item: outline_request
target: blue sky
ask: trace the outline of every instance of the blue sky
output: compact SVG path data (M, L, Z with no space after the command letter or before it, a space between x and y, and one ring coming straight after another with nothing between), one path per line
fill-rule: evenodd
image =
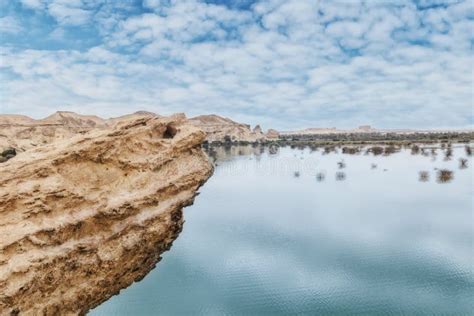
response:
M208 113L216 113L244 122L283 129L313 126L334 126L346 128L366 124L388 128L464 128L473 126L473 70L474 10L472 1L454 0L361 1L351 0L321 1L300 0L236 1L160 0L0 0L0 113L18 113L40 118L60 109L109 117L146 109L165 115L183 111L189 116Z

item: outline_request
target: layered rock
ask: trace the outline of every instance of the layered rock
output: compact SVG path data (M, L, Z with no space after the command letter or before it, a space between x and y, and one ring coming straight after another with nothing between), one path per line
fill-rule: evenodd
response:
M145 117L162 117L157 114L152 112L144 111L137 111L137 112L130 114L125 115L118 117L112 118L105 120L105 124L110 127L112 127L121 122L125 120L135 119Z
M210 142L226 142L233 141L256 142L265 138L265 136L262 132L259 126L252 131L250 125L239 123L229 119L216 115L202 115L190 119L191 123L205 131L207 135L206 139Z
M38 125L63 126L71 128L80 128L85 129L92 128L103 127L107 126L106 121L98 116L92 115L81 115L73 112L65 111L59 111L37 122Z
M267 139L278 139L280 135L280 134L277 130L273 129L269 129L266 134L267 135L265 135Z
M154 267L162 252L168 249L183 227L182 208L192 203L198 189L212 173L212 167L200 146L205 137L203 132L187 123L183 117L163 118L145 117L120 122L113 128L100 128L27 151L0 165L0 314L42 315L83 314L133 282L142 278Z
M0 115L0 150L11 147L15 148L20 152L57 141L67 139L77 134L83 134L94 129L105 129L113 127L117 124L125 120L147 117L161 117L153 112L141 111L119 117L106 119L91 115L83 115L71 112L63 111L59 111L43 119L35 120L26 116L16 115ZM206 132L206 140L210 142L249 142L253 143L264 140L266 136L258 124L252 131L250 125L236 122L230 119L215 115L202 115L189 120L191 124L195 125Z
M159 117L155 114L150 112L141 111L120 117L108 119L103 119L93 115L83 115L72 112L64 111L59 111L43 119L35 120L26 116L16 115L0 115L0 151L2 148L13 147L20 151L23 151L57 141L67 139L79 133L85 133L93 129L106 129L114 126L121 121L145 117Z
M256 125L253 130L254 135L255 134L259 134L259 135L263 134L262 130L260 125Z
M100 128L107 128L106 121L94 116L87 116L69 112L57 112L52 115L44 119L39 120L35 120L25 116L13 115L0 115L0 148L11 147L15 148L20 151L24 151L32 148L50 143L54 141L67 139L79 133L84 133L93 129Z

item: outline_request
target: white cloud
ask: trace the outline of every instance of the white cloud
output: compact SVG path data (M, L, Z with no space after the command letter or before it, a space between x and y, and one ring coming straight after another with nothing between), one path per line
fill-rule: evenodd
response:
M3 112L20 112L42 116L53 109L65 107L106 116L117 115L140 109L169 113L185 111L190 115L214 112L247 120L253 124L261 122L280 128L322 125L351 127L366 123L382 127L427 127L472 125L472 20L466 19L473 14L466 2L450 6L418 11L413 3L382 3L275 1L259 1L248 12L192 0L180 1L147 1L143 4L154 11L125 17L111 11L98 11L80 1L50 1L45 8L62 25L81 25L93 21L99 25L102 44L85 51L51 51L3 49L3 69L12 74L2 92Z
M20 1L22 4L24 6L31 9L40 9L44 8L44 0L20 0Z
M56 19L59 24L81 25L87 22L91 19L93 13L88 10L81 9L81 1L52 1L48 6L48 11L50 15Z
M20 23L16 18L10 16L0 17L0 33L6 33L13 34L21 32L23 29Z

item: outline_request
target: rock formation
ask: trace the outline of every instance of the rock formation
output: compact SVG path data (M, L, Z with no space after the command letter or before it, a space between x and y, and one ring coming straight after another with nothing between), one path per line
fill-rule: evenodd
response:
M197 190L212 174L212 167L200 146L206 134L190 124L182 117L160 118L146 116L120 122L113 128L103 127L57 139L49 144L22 152L0 166L0 315L48 315L83 314L148 273L160 259L161 253L167 250L182 228L182 208L193 203ZM91 118L87 124L98 127L103 124L101 120ZM25 125L32 123L25 120Z
M262 134L262 130L260 126L261 125L256 125L253 130L253 133L256 134Z
M249 125L236 122L226 118L215 115L203 115L189 119L191 123L205 131L207 135L207 140L210 142L221 142L236 141L255 142L264 139L264 135L259 128L252 131Z
M57 141L67 139L77 134L83 134L93 129L106 129L114 126L122 121L127 120L145 117L161 117L153 112L141 111L115 118L105 119L96 116L79 114L65 111L59 111L43 119L35 120L26 116L16 115L0 115L0 150L11 147L16 149L20 152ZM217 115L202 115L189 120L190 123L198 127L206 132L206 139L210 142L256 142L264 140L266 137L258 124L252 131L250 125L239 123Z
M13 115L0 115L0 148L11 147L15 148L20 151L22 151L39 146L50 143L57 140L67 139L79 133L84 133L95 128L107 128L106 121L94 116L85 116L70 112L56 112L56 113L42 120L35 120L25 116Z
M267 139L278 139L280 134L277 130L273 129L269 129L266 134L267 135L265 135Z
M104 129L112 127L121 121L143 117L159 117L155 113L142 111L116 118L106 119L90 115L83 115L71 112L63 111L59 111L43 119L35 120L26 116L16 115L0 115L0 149L10 147L16 148L17 150L22 151L54 142L54 141L67 139L79 133L85 133L93 129Z
M107 125L104 119L98 117L93 115L81 115L73 112L63 111L59 111L37 122L44 125L57 126L64 126L72 128L84 128L82 129L91 128L104 127Z

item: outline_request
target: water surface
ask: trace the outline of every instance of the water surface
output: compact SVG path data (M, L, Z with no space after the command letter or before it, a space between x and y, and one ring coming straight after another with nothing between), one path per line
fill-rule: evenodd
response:
M154 270L140 282L134 284L92 311L89 315L273 315L358 314L362 315L471 314L473 310L474 285L473 266L473 187L472 158L468 159L468 168L460 168L459 158L466 158L463 146L456 146L449 161L444 159L444 152L438 150L436 155L413 155L408 149L387 156L368 154L349 155L340 153L283 148L271 151L253 147L220 149L218 165L213 176L203 187L193 206L186 208L184 230ZM440 169L453 171L451 177L442 183L437 175Z

